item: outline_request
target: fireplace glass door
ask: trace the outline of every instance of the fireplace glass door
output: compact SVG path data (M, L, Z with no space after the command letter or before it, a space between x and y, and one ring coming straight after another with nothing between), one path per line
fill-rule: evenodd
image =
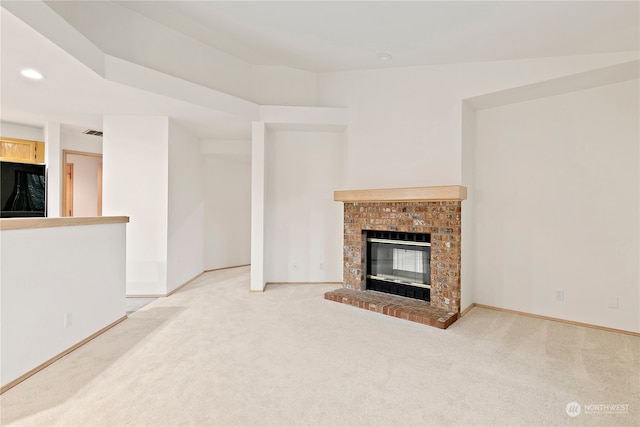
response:
M375 231L367 233L367 289L368 289L430 301L430 234L381 232Z

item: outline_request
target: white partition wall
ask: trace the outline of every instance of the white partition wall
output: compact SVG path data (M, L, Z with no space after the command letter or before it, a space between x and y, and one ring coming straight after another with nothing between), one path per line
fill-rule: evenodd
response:
M168 131L169 121L168 117L116 116L104 116L103 158L103 215L125 215L130 217L127 242L127 295L161 295L167 293L167 240L168 218Z
M104 120L103 177L103 207L105 215L126 215L130 217L129 231L127 243L127 295L165 295L203 271L204 249L204 195L202 185L203 172L199 141L167 117L153 116L106 116Z
M168 179L168 195L167 288L166 292L170 292L202 272L204 268L204 211L205 207L203 181L203 161L201 153L199 140L187 132L173 121L170 121L169 132Z
M1 326L2 345L1 349L0 380L2 386L6 385L102 329L125 317L125 257L126 223L106 223L104 224L78 225L2 230L0 240Z

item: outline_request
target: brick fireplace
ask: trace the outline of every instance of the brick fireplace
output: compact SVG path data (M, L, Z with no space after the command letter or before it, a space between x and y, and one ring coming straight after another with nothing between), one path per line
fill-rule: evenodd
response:
M446 328L457 319L460 309L461 229L461 203L466 197L466 188L461 186L447 186L375 190L336 191L333 200L344 202L344 254L343 289L326 293L325 298L390 315L439 327ZM430 235L431 250L430 275L430 302L422 301L369 291L366 286L366 233L370 230L397 233L422 233Z

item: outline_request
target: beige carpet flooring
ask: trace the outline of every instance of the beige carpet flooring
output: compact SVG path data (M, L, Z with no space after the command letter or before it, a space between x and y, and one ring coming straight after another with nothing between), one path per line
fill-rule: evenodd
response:
M249 267L208 273L171 297L158 299L131 315L129 319L0 396L2 426L104 426L403 425L539 425L640 425L640 338L476 308L445 331L325 300L322 295L334 285L271 285L264 294L248 293ZM579 402L582 412L574 418L566 414L567 403ZM624 405L613 414L597 405Z

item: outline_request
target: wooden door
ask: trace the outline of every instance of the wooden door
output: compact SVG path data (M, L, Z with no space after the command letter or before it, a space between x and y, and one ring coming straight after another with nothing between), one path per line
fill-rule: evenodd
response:
M74 178L74 174L73 163L66 163L65 166L64 192L63 205L63 216L73 216L73 196Z
M65 177L62 192L63 216L73 216L77 215L84 216L89 215L94 216L102 216L102 188L103 178L102 155L95 153L80 152L68 150L63 150L63 163L65 166ZM78 192L74 192L73 189L76 180L78 180ZM94 193L89 185L90 181L94 182L90 185L97 191ZM67 165L71 165L71 171L67 171Z

